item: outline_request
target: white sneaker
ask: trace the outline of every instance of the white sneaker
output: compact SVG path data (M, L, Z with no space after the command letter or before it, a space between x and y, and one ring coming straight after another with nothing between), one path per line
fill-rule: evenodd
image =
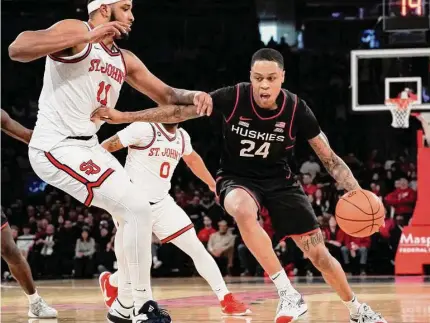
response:
M357 314L353 315L350 316L350 323L387 323L387 321L383 318L381 314L379 313L374 312L367 304L363 303L360 307Z
M51 307L40 297L36 303L30 304L30 307L28 313L28 317L33 318L56 318L58 315L58 311Z
M162 261L158 260L154 261L153 262L153 269L157 269L161 267L163 263Z
M116 299L113 303L108 312L107 317L108 321L112 323L131 323L132 321L133 311L133 307L127 308L125 307Z
M287 294L284 292L280 292L280 299L278 304L277 313L275 319L275 323L287 323L292 322L307 312L307 306L304 301L300 293L296 292L292 294Z

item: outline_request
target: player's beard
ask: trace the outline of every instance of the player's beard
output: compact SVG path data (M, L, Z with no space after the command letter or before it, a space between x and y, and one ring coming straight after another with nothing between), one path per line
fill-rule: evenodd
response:
M111 12L110 21L108 22L118 21L118 20L113 10ZM129 33L121 33L121 37L118 39L124 40L128 40L129 36Z

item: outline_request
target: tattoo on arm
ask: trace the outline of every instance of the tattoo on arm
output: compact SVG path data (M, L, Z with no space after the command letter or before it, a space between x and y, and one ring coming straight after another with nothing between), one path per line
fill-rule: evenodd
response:
M323 244L324 243L324 239L323 235L321 231L319 231L309 236L304 236L300 237L300 241L303 251L308 252L311 248L312 246L315 247L319 244Z
M141 122L164 123L177 123L191 119L200 117L196 111L196 106L192 105L164 105L157 108L153 108L141 111L133 112L126 112L127 116L126 118L129 123L140 121Z
M352 173L350 169L342 159L334 153L330 146L326 136L321 131L320 135L308 141L317 155L328 172L345 190L349 191L360 188L359 184Z
M124 147L121 142L119 137L117 134L112 137L106 140L102 143L102 145L106 150L110 152L114 152L124 148Z
M193 104L194 97L197 92L195 91L191 91L183 89L170 88L169 98L169 103L172 104Z

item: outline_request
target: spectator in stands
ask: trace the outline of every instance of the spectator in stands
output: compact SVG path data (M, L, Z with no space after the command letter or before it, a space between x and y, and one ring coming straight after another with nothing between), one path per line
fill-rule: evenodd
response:
M106 271L112 272L118 269L116 262L116 258L114 250L114 244L115 236L112 236L109 242L106 244L105 249L100 249L95 258L96 258L96 266L99 273Z
M304 174L303 175L303 188L306 195L313 195L316 191L318 188L316 185L312 184L313 179L311 175L308 173Z
M76 240L77 240L81 233L80 228L74 226L70 220L65 220L63 224L58 231L58 238L57 242L56 249L61 256L59 263L59 271L61 275L70 276L74 267L74 261Z
M198 196L194 196L187 206L184 207L184 210L186 213L190 218L196 228L196 230L199 230L202 226L203 228L203 222L204 210L200 204L200 199Z
M321 188L319 188L315 191L314 198L314 205L319 208L321 209L322 214L324 214L329 211L330 207L330 203L329 200L324 197L323 192Z
M30 267L36 271L35 273L40 275L45 276L55 277L57 273L57 259L56 244L55 227L51 224L46 225L46 232L41 232L35 237L34 250L32 262L35 265ZM43 219L40 223L44 223Z
M315 161L315 159L314 155L310 155L308 160L303 163L300 169L300 173L305 174L310 174L313 180L315 178L317 174L321 172L321 168L319 164Z
M235 240L235 236L229 230L227 222L223 220L218 223L219 230L215 233L210 236L207 248L210 253L215 259L219 266L221 270L221 272L225 273L225 260L227 260L227 273L230 274L233 266L234 248Z
M23 234L18 237L17 242L17 246L18 248L21 252L23 256L27 259L30 248L33 246L34 242L35 235L31 234L30 232L31 230L30 225L24 225L23 228Z
M215 203L215 201L213 198L213 193L211 192L205 192L200 202L200 206L201 206L204 213L208 215L209 211Z
M202 229L198 232L198 236L199 240L203 243L205 247L207 246L209 239L211 235L217 232L212 226L212 221L208 216L204 216L203 220L204 228Z
M345 239L345 234L339 227L336 220L335 216L331 216L328 222L328 226L323 231L325 239L325 244L329 251L337 260L341 262L342 258L341 250L342 244Z
M89 236L89 229L85 226L82 231L81 236L76 242L75 253L75 278L91 278L94 273L94 269L93 256L95 252L95 242L93 238Z
M396 215L402 215L408 223L413 213L414 207L417 197L416 193L413 189L409 187L409 183L407 179L403 177L399 180L398 184L398 188L397 188L392 192L388 194L385 198L386 203L391 206L394 207Z
M345 271L349 274L354 271L355 267L351 260L351 258L356 261L356 258L359 258L360 274L362 275L366 275L367 262L368 258L368 250L370 247L371 241L370 237L359 238L350 236L345 234L344 244L341 248L341 250L345 266Z

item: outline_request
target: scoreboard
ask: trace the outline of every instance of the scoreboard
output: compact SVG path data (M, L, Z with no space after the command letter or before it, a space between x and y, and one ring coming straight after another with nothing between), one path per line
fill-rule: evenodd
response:
M384 26L385 31L424 31L430 29L430 0L383 0Z

